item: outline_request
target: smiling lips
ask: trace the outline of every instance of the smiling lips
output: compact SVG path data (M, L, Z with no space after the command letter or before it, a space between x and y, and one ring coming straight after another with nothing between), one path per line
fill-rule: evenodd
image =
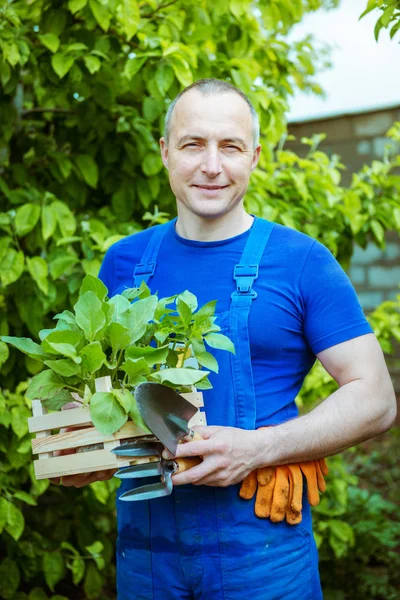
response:
M215 192L227 188L225 187L229 187L227 185L223 186L213 185L198 185L194 184L193 187L195 187L207 192Z

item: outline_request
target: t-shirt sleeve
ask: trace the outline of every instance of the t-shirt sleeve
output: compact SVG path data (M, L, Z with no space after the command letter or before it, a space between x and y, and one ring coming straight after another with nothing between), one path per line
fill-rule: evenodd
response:
M336 259L326 247L315 240L310 250L301 275L300 284L300 291L303 302L303 320L304 332L307 342L315 355L332 346L365 334L374 333L367 321L353 287L348 277Z
M114 260L115 250L112 245L107 251L102 262L98 276L101 281L107 286L109 298L113 295L115 284L115 275Z

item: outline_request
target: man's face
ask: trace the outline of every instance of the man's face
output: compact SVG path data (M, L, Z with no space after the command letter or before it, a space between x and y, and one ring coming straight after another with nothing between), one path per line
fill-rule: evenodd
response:
M251 112L247 104L238 94L233 92L205 95L196 90L191 90L178 100L170 122L169 141L168 148L163 137L160 141L163 162L169 172L170 185L179 205L191 213L204 219L220 218L241 203L246 191L250 175L257 164L261 147L254 148Z

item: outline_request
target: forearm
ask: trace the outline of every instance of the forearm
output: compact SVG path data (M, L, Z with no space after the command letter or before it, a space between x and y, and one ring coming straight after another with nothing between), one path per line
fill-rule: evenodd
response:
M276 426L256 432L256 443L260 458L260 466L276 464L283 464L316 459L335 454L345 449L384 432L392 426L395 415L395 400L392 385L386 385L378 391L372 392L370 384L364 380L355 380L344 385L308 414Z

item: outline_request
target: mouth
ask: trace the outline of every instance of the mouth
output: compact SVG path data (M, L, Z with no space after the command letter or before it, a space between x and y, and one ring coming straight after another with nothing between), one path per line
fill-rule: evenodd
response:
M215 192L219 191L228 187L228 185L223 186L213 185L203 185L193 184L193 187L195 187L204 191L211 192Z

